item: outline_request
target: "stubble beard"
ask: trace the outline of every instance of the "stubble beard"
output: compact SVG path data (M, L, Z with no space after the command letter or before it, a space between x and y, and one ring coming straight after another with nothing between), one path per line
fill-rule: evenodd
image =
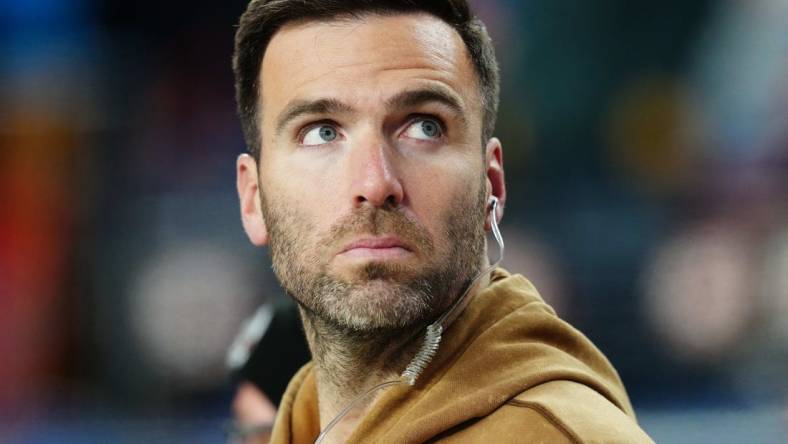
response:
M427 231L397 208L365 206L336 222L327 232L316 236L315 227L289 207L261 196L263 211L270 240L270 252L274 271L285 291L298 302L307 321L344 336L386 336L425 325L432 321L454 301L480 270L484 246L485 193L483 185L476 196L458 194L441 219L444 239L438 246ZM349 279L330 274L328 261L321 259L321 254L336 247L336 241L360 234L379 235L395 235L416 249L422 260L422 266L417 267L385 262L369 262L353 270Z

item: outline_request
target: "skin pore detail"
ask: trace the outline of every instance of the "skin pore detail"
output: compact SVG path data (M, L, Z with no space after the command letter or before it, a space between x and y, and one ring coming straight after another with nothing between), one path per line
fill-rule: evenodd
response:
M481 111L481 101L473 68L460 38L448 25L428 15L412 14L403 16L381 17L377 16L363 17L357 21L345 19L325 22L311 22L287 24L274 36L262 62L261 95L260 105L265 146L274 147L279 146L277 136L282 126L270 122L279 118L279 104L301 100L340 99L337 89L342 89L340 104L364 114L368 107L377 107L389 97L381 97L389 90L388 86L405 75L416 89L443 91L461 105L466 115L478 115ZM277 43L282 39L297 40L285 54L276 54ZM393 24L392 31L370 26L370 23L378 23L384 18ZM479 119L469 119L469 124L477 127L468 130L481 132ZM330 88L319 87L327 77L333 80ZM455 74L458 61L465 75L459 78ZM277 81L280 77L287 80L288 87L283 89ZM362 79L369 87L358 86L358 79ZM337 34L333 40L325 37L332 33ZM270 75L272 67L280 71ZM365 58L355 57L363 52ZM271 131L272 126L278 130Z

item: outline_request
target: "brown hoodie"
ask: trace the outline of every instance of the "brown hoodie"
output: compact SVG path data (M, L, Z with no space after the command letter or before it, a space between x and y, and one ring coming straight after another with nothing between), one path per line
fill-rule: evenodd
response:
M624 388L615 370L598 349L581 333L557 317L551 307L546 305L530 282L520 275L511 275L499 268L493 274L490 286L479 293L455 322L446 330L438 353L414 386L396 386L381 394L347 442L352 443L419 443L428 441L446 443L653 443L639 427ZM314 373L310 362L300 370L290 383L282 400L271 440L273 444L312 444L319 433L320 427Z

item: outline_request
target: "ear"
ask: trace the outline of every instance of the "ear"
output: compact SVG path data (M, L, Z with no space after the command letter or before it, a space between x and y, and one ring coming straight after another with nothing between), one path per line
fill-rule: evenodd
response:
M500 140L496 138L491 138L488 142L485 149L486 178L487 194L487 203L491 195L498 198L498 203L495 216L498 223L503 217L506 200L506 190L504 176L502 146ZM492 227L489 215L485 219L485 230L490 231Z
M245 231L252 244L256 246L262 246L268 244L268 235L266 226L261 207L258 170L256 161L253 157L247 154L241 154L237 160L237 187L240 204L241 219Z

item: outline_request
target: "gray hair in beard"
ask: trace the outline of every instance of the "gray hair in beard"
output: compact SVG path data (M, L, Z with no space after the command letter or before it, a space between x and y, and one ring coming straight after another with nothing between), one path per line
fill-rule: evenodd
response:
M310 245L308 240L314 236L315 228L286 205L271 205L262 197L263 212L270 237L270 251L274 271L284 288L302 307L307 314L333 330L347 334L381 334L428 323L451 304L479 271L484 248L485 188L481 186L476 196L460 194L441 218L443 223L443 248L439 247L426 230L397 208L364 206L336 222L327 232ZM423 257L432 259L421 269L382 262L371 262L360 268L351 281L328 274L328 263L321 263L319 252L330 250L339 240L358 234L395 234L417 250Z

